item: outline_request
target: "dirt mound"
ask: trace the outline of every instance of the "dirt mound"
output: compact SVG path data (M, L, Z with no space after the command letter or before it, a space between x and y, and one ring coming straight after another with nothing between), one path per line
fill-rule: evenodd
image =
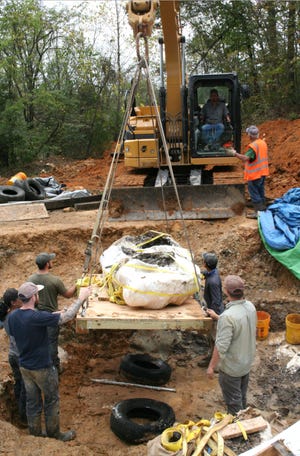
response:
M282 119L275 121L269 121L265 122L259 126L261 137L265 135L269 150L270 176L267 180L267 195L271 198L276 198L281 196L291 188L300 186L300 138L299 134L300 124L300 119L292 121ZM242 141L246 141L245 136Z

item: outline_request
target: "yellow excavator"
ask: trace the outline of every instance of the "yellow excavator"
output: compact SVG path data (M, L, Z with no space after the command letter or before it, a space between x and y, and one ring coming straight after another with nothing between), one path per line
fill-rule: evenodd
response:
M126 5L129 23L132 28L136 42L138 65L127 101L127 111L120 140L120 149L124 156L124 163L126 167L144 172L146 176L144 186L113 190L112 196L123 208L121 219L164 219L166 214L170 218L203 219L228 218L243 211L245 205L244 194L244 184L240 172L236 174L235 166L240 162L229 153L234 149L240 152L241 140L241 122L240 105L242 96L247 96L248 88L240 84L236 73L193 75L186 79L185 54L185 39L182 34L180 19L180 0L129 0ZM202 119L203 107L208 100L212 89L217 90L219 99L226 107L230 120L221 119L224 125L223 132L216 143L209 143L204 139ZM149 61L148 39L151 35L159 9L163 38L159 39L160 47L160 76L159 103L156 102L155 91L150 80L148 65ZM142 74L145 76L151 104L136 106L135 100ZM225 183L217 176L225 176ZM140 53L143 44L144 56Z

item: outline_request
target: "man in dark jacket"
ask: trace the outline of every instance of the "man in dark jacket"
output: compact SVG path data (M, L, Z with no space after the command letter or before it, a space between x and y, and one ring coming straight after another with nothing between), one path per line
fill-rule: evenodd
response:
M224 309L222 291L222 285L220 276L217 267L218 262L218 258L216 254L208 252L203 254L203 262L205 269L201 272L204 276L205 280L204 295L204 299L207 305L207 308L214 310L219 316L223 311Z
M216 254L212 252L207 252L202 255L204 268L205 268L202 272L205 279L204 294L204 299L208 309L212 309L219 316L224 310L221 279L217 268L218 258ZM198 362L199 367L207 367L209 363L214 347L214 344L216 332L216 324L214 324L210 333L207 338L208 338L209 350L207 355Z
M59 411L58 374L51 359L47 327L55 327L69 321L75 317L78 311L91 292L91 287L81 289L79 296L72 305L62 312L37 311L36 307L38 303L39 291L43 289L43 285L37 285L31 282L26 282L18 289L18 297L22 302L22 306L10 314L8 318L8 330L10 335L14 337L19 353L20 368L26 389L26 411L29 430L30 435L42 436L41 415L44 408L46 430L47 436L65 441L75 438L75 431L60 432Z

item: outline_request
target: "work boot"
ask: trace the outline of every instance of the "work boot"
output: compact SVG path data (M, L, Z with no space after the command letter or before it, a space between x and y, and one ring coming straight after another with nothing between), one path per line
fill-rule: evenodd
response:
M27 417L27 420L29 432L30 435L41 437L43 436L42 432L41 419L41 415L36 415L38 416L31 416Z
M262 209L260 209L261 205L261 203L253 203L253 206L254 212L248 213L246 214L246 218L253 219L257 219L258 215L257 212Z
M253 219L257 219L257 212L250 212L252 213L247 213L246 216L246 218Z
M59 432L59 433L58 437L54 437L64 442L69 441L75 439L76 435L76 434L75 430L68 430L70 431L63 432Z
M264 202L260 202L260 203L255 204L255 209L258 211L265 211L266 209L266 204Z
M46 429L47 437L54 438L60 440L64 442L72 440L76 437L76 433L74 430L70 430L66 432L60 432L60 430L59 415L56 415L52 416L45 416Z

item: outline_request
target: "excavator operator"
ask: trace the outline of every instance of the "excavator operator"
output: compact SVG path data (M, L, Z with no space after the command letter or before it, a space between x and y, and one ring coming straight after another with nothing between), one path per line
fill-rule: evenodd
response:
M202 124L201 132L202 134L202 140L206 145L204 150L211 150L218 149L221 144L219 143L221 135L222 135L225 129L224 120L229 124L231 123L229 112L224 102L220 100L219 95L217 89L211 89L210 94L210 98L205 104L202 109L200 116L200 121Z

